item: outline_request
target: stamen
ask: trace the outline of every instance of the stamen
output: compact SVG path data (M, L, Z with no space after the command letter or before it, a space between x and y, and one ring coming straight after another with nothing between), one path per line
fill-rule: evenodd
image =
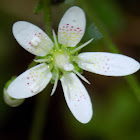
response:
M90 43L94 38L91 39L77 48L71 51L70 53L72 54L81 49Z
M53 32L53 36L55 44L57 49L59 48L56 36L54 29Z
M35 84L32 84L30 88L31 88L31 89L34 93L38 93L40 89L40 87L37 83L33 83Z
M51 93L51 97L53 95L56 89L58 82L58 78L59 76L57 72L55 79L55 82Z
M39 37L34 37L31 41L31 43L33 46L37 46L41 41Z
M66 87L64 88L68 88L65 90L67 90L68 96L71 100L71 96L69 87L69 83L71 83L71 81L69 77L64 75L64 80ZM67 81L66 79L67 77Z
M73 72L77 74L82 80L89 84L91 83L87 80L87 79L74 69Z
M64 64L64 70L67 71L71 71L75 68L74 67L73 65L69 63L70 64Z
M44 63L48 61L48 59L36 59L33 61L40 63Z

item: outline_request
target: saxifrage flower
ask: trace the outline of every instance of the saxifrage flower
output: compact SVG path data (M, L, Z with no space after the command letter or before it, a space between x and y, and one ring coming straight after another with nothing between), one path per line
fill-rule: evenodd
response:
M74 6L67 10L60 22L58 29L58 39L53 30L53 41L38 27L30 23L24 21L20 21L16 22L13 26L13 33L15 38L20 45L25 49L31 53L37 56L37 57L34 61L40 64L31 68L20 75L14 80L11 83L6 90L9 96L16 99L22 99L30 97L35 95L41 92L47 85L51 80L54 84L51 95L54 93L57 86L58 80L60 80L63 88L65 98L68 106L75 118L82 123L87 123L91 120L93 113L92 104L89 96L87 91L84 86L76 75L77 75L86 82L89 83L81 74L82 69L95 73L108 76L123 76L131 74L135 72L140 69L140 65L135 59L120 54L116 54L103 52L87 52L78 54L79 50L81 49L92 41L92 39L82 45L78 46L78 44L82 38L85 32L86 20L84 11L80 7Z

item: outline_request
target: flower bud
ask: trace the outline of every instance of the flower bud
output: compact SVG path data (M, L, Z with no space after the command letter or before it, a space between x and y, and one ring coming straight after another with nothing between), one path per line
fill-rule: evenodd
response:
M15 99L9 96L6 88L4 88L3 93L3 97L6 104L12 107L16 107L20 105L24 102L25 99Z

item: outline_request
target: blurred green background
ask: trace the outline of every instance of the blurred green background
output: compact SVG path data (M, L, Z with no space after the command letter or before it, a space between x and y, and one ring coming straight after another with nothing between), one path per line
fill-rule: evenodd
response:
M53 140L57 139L64 140L140 140L140 103L132 90L127 83L124 77L107 77L85 72L84 75L91 83L91 85L84 84L88 91L93 104L94 114L92 120L87 124L82 124L77 121L69 110L66 104L60 82L54 95L50 97L50 87L45 97L49 99L47 104L46 119L44 123L43 135L41 140ZM38 95L28 99L20 106L16 108L12 108L6 105L3 100L3 88L6 82L14 75L18 75L27 69L28 65L33 59L35 57L26 51L17 43L12 34L12 26L14 22L21 20L29 21L45 30L45 26L43 16L43 12L36 14L33 12L38 2L37 0L0 0L0 94L0 140L28 140L30 135L32 122L34 116L36 103ZM94 38L93 42L81 51L97 51L101 52L106 51L111 52L108 47L103 33L99 29L96 20L100 23L100 26L104 28L109 35L111 40L113 40L114 44L118 47L122 54L130 56L140 62L140 9L139 11L140 3L138 0L84 0L51 0L51 19L52 27L57 33L57 28L60 20L66 10L73 5L79 6L85 10L87 21L87 25L85 34L81 42L85 42L90 39ZM140 80L140 72L134 74L139 82ZM89 11L88 7L93 10Z

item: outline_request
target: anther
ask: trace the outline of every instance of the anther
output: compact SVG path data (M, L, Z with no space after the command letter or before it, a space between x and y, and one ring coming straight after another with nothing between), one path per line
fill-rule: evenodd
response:
M40 87L35 83L33 84L32 84L30 88L31 88L31 89L34 93L38 93L40 89Z
M41 41L39 37L34 37L31 41L31 43L33 46L37 46Z
M65 64L64 66L64 70L68 71L72 71L74 68L74 66L73 65L69 63L70 64Z

